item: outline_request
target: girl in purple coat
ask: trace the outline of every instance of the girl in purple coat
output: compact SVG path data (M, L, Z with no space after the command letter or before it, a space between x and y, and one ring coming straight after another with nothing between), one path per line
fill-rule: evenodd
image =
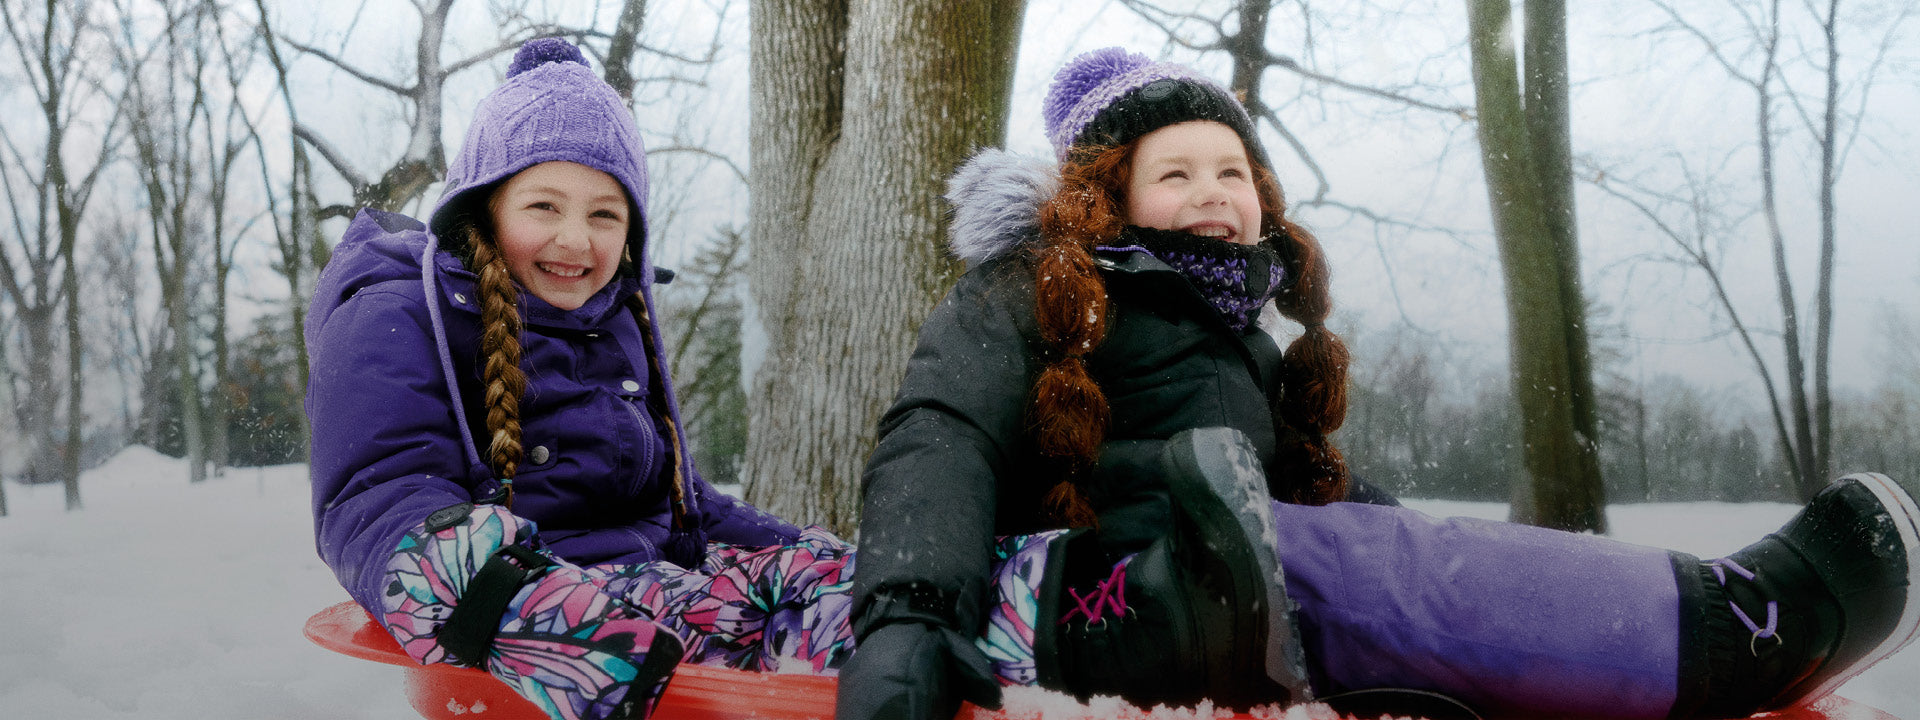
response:
M427 225L400 215L365 210L353 221L319 280L308 324L314 508L318 551L350 593L419 661L482 666L558 718L640 717L680 660L765 669L790 657L825 669L847 652L846 639L811 635L846 604L810 600L839 586L849 566L843 544L822 531L798 528L713 489L691 466L655 320L646 234L644 152L629 111L573 46L553 38L531 41L516 54L505 82L482 102Z

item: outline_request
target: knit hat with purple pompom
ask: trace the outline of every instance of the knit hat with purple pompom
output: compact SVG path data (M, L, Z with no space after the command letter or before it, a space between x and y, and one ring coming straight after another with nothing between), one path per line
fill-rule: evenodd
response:
M527 41L516 53L507 72L507 79L477 105L462 147L448 167L443 194L428 219L433 232L445 238L447 227L462 196L504 179L532 165L550 161L572 161L610 174L624 187L637 213L629 237L631 256L638 264L643 258L648 181L645 153L634 118L613 88L595 74L578 48L556 36Z
M1242 137L1253 160L1270 169L1250 116L1234 96L1224 88L1182 65L1152 61L1146 56L1115 47L1087 52L1069 61L1056 74L1042 105L1047 133L1059 160L1064 162L1075 148L1106 147L1125 144L1159 128L1187 121L1208 120L1226 124Z

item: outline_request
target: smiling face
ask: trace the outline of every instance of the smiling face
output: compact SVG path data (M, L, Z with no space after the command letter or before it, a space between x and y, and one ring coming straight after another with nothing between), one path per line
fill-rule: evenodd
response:
M1190 121L1163 127L1140 137L1132 159L1126 195L1126 213L1129 224L1149 228L1180 231L1242 244L1257 244L1261 235L1261 210L1259 196L1244 143L1228 125L1210 121Z
M614 277L626 243L632 212L622 186L611 175L580 164L558 161L536 164L514 175L492 194L488 207L496 240L514 281L557 309L576 310Z

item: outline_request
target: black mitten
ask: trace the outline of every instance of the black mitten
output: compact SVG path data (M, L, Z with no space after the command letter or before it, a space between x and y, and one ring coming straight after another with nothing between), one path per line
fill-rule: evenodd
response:
M906 621L881 626L860 641L848 663L842 668L838 685L836 717L841 720L948 720L958 713L962 699L989 709L1000 707L1000 688L988 659L969 639L949 628L922 622Z

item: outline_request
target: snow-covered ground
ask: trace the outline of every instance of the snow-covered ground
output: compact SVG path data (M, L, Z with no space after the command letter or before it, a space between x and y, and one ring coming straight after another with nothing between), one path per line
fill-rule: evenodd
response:
M305 466L231 470L226 476L190 486L181 462L135 447L83 477L85 512L66 513L60 487L6 485L10 516L0 519L0 718L150 720L398 720L417 717L405 703L398 670L325 651L305 641L300 628L311 612L347 598L312 550ZM1775 528L1794 512L1790 505L1694 503L1609 508L1615 537L1712 556L1727 553ZM1920 648L1911 648L1844 686L1839 693L1909 720L1920 720ZM1433 514L1502 517L1504 505L1419 501L1414 505Z

